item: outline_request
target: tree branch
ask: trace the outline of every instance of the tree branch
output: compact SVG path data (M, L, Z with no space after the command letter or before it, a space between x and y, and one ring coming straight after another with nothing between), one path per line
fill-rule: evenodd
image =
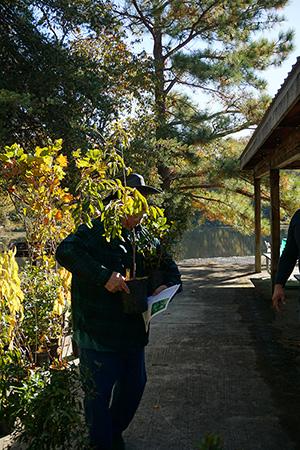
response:
M220 204L223 204L227 206L231 206L229 204L219 199L217 199L212 197L198 196L200 195L191 194L191 197L197 200L197 199L202 200L216 202Z
M192 199L193 198L196 200L203 200L207 201L216 202L230 208L233 206L219 199L212 198L210 197L196 196L192 195ZM240 211L239 212L239 216L246 221L248 218L247 216Z
M168 87L164 90L165 94L167 95L173 87L178 81L178 78L177 77L173 78L173 80L172 80L165 81L170 83Z
M203 18L209 11L211 9L219 2L214 2L204 11L192 25L190 31L190 32L187 38L165 54L165 59L169 58L171 56L179 50L184 47L192 40L197 36L207 29L207 27L200 29L202 30L195 31L196 28L199 24Z
M52 26L47 13L43 7L40 7L41 10L43 14L47 24L50 30L53 34L55 38L56 42L57 43L61 42L60 41L53 27Z
M253 199L254 195L254 193L252 193L242 188L231 189L226 187L224 184L218 183L216 184L202 184L194 185L180 186L179 190L200 189L215 189L219 188L220 189L225 189L230 192L239 194L245 196L245 197ZM261 199L267 201L271 200L270 199L270 195L263 193L261 193ZM191 194L194 195L196 194Z
M148 21L139 7L136 1L137 0L132 0L132 3L136 10L138 14L140 19L145 26L152 35L154 37L155 37L153 28L153 24L149 21Z
M182 80L178 80L178 83L190 87L201 89L205 91L211 92L215 94L219 98L227 100L230 97L224 93L219 91L219 90L205 86L202 84L195 83L187 81Z

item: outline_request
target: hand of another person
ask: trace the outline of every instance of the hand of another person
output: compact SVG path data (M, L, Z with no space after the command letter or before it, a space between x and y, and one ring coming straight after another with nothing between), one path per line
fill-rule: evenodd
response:
M104 287L111 293L115 293L119 291L124 291L128 294L130 292L128 287L125 281L125 277L123 277L120 273L116 272L113 272L111 276L107 282Z
M272 298L272 305L274 309L278 312L279 312L282 310L282 306L286 303L286 299L285 292L283 286L279 284L275 284L274 290Z
M168 287L165 285L160 285L160 286L156 288L152 295L154 296L158 294L162 291L166 289Z

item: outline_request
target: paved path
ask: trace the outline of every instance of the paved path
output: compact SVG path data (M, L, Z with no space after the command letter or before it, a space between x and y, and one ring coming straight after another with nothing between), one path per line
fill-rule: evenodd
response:
M282 347L282 330L286 324L274 322L274 314L270 309L270 286L261 282L261 288L256 290L250 280L253 264L249 264L249 258L234 258L229 264L227 259L187 260L181 264L184 283L184 293L177 297L166 312L153 319L151 330L151 344L147 347L148 383L141 406L126 436L129 450L199 450L199 443L206 433L212 432L221 436L224 441L224 450L300 450L300 388L295 379L300 378L296 358L300 353L291 343L297 344L296 336L287 336L288 346ZM299 335L296 323L293 331Z
M151 342L147 349L148 382L141 406L132 424L125 434L128 450L197 450L204 435L209 432L220 435L224 442L224 450L300 450L300 376L299 372L300 340L296 301L289 301L287 314L277 319L270 308L270 284L259 279L254 280L256 290L251 282L253 263L249 258L239 258L225 259L217 258L204 260L186 260L181 263L184 285L184 293L179 295L171 304L168 311L153 319L151 330ZM296 296L296 290L290 290L290 297Z

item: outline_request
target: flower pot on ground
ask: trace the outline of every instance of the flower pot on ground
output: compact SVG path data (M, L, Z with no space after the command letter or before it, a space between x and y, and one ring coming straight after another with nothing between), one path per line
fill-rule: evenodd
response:
M13 426L14 425L10 424L8 420L3 418L4 419L0 419L0 438L1 438L8 435L12 432L13 428Z
M121 294L123 305L123 309L124 313L129 314L136 314L145 312L147 309L148 277L144 277L140 278L136 278L126 281L126 283L130 291L129 294L123 291Z

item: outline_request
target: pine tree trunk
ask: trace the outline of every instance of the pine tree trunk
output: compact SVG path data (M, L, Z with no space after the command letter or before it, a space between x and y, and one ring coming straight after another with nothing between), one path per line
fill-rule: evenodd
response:
M168 137L167 127L166 110L165 78L164 77L165 59L163 54L162 33L160 25L160 18L156 18L154 29L154 45L153 50L155 77L155 101L156 135L157 140L163 139ZM158 172L162 179L162 189L167 190L170 186L170 169L165 164L163 160L163 154L158 163Z
M166 130L166 98L164 90L164 86L165 82L164 77L164 61L162 43L162 33L160 28L154 28L155 35L153 52L154 58L155 82L155 104L156 126L156 138L160 139L165 137Z

